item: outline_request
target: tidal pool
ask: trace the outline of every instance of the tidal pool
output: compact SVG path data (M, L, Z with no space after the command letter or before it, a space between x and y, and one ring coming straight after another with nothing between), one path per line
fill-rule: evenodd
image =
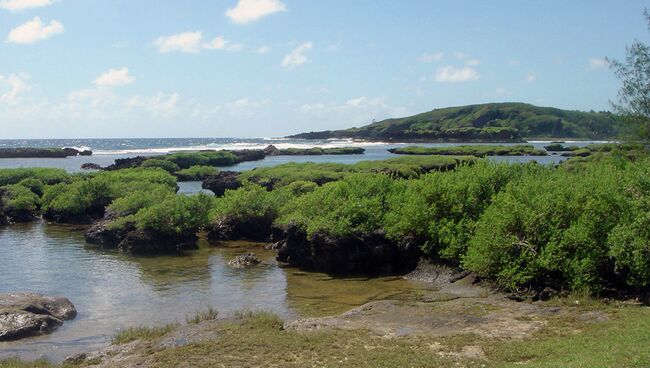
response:
M46 358L57 361L73 353L100 349L110 342L111 337L120 329L137 325L158 325L174 321L185 322L186 316L210 307L216 308L223 317L239 310L269 310L287 318L336 314L372 300L391 298L411 298L423 285L396 277L368 278L336 278L323 274L302 271L294 268L280 267L275 260L275 251L265 250L262 243L236 242L208 243L205 239L199 240L199 249L175 256L136 257L99 249L84 242L83 227L56 225L38 222L0 227L0 292L19 291L34 291L49 295L60 295L69 298L79 310L76 320L68 321L52 334L10 342L0 342L0 359L15 356L27 359ZM249 251L254 253L263 261L260 265L246 269L232 268L226 263L235 256Z

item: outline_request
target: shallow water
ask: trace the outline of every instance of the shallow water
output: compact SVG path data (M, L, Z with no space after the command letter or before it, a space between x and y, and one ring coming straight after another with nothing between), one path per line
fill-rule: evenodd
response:
M45 357L58 361L73 353L100 349L108 343L112 335L121 328L137 325L157 325L175 321L184 321L187 315L212 307L225 316L242 309L272 311L286 318L335 314L372 300L390 297L406 298L423 285L397 278L335 278L319 273L302 272L296 269L279 267L275 260L275 251L265 250L262 243L230 242L211 244L204 240L199 240L199 249L180 256L136 257L99 249L86 244L83 237L83 228L48 224L41 222L0 227L0 292L28 290L50 295L61 295L69 298L78 310L78 316L51 334L12 342L0 342L0 359L17 355L26 359ZM251 250L263 261L261 265L247 269L236 269L227 265L228 259Z
M330 162L350 164L365 160L380 160L403 156L392 154L387 149L409 145L403 144L349 142L345 144L337 142L336 146L359 146L365 148L365 153L360 155L332 155L310 156L271 156L259 161L244 162L231 167L222 167L221 169L239 171L248 170L258 167L268 167L290 162ZM171 147L156 151L145 151L136 149L128 152L116 150L107 150L91 156L78 156L63 158L28 158L0 159L0 168L37 167L51 167L62 168L69 172L81 172L80 166L84 163L94 163L104 166L112 164L115 159L143 155L156 155L165 153L161 151L172 151ZM499 161L520 162L536 161L542 164L555 164L566 158L557 155L547 156L511 156L491 157L490 159ZM299 144L283 144L290 147L315 146L328 147L332 143L316 142L305 144L304 142ZM429 147L445 147L459 145L459 143L423 143L415 145ZM527 143L539 149L550 143L548 141ZM566 142L570 145L585 146L595 142ZM269 142L264 141L252 147L260 149L265 147ZM241 148L238 146L226 146L230 148ZM183 147L188 150L191 147Z

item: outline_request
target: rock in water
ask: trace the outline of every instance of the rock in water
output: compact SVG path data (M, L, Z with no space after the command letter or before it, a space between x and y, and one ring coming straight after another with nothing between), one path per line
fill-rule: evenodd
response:
M77 312L74 306L68 299L61 297L50 297L35 293L25 292L16 292L12 293L0 293L0 341L9 340L15 340L30 336L48 333L62 325L64 320L69 320L76 317Z
M93 163L83 163L80 168L83 170L101 170L102 168L99 164Z
M241 255L238 256L229 261L228 264L233 267L240 268L252 266L260 263L260 261L255 255L255 254L249 252L249 253Z

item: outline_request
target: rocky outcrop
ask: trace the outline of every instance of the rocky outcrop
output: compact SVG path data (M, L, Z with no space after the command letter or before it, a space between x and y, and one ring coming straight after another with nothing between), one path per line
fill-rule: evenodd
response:
M7 293L0 294L0 341L20 339L26 337L48 333L62 325L64 320L69 320L76 317L77 312L74 306L68 299L60 297L48 297L37 293L21 292Z
M144 254L177 253L187 249L197 249L196 241L199 239L194 232L190 232L180 235L171 235L159 233L148 229L137 229L134 223L128 222L118 227L111 227L110 225L116 218L110 216L95 222L85 233L85 238L88 243L98 245L104 248L111 249L117 249L122 252L132 254Z
M102 168L99 164L93 163L85 163L80 166L80 168L83 170L101 170Z
M279 154L280 152L279 148L278 150L274 145L269 145L263 150L266 155L269 156L274 156Z
M82 151L72 148L43 148L21 147L15 148L0 148L0 158L65 158L65 157L81 155L88 156L92 154L92 151L86 150Z
M272 220L262 217L252 217L244 221L231 217L217 219L208 229L208 239L213 240L240 240L265 241L270 238L272 231Z
M143 162L151 157L139 156L134 157L117 159L113 162L115 163L105 167L104 170L117 170L127 168L133 168L141 166Z
M266 156L265 150L255 149L256 150L250 149L244 149L242 150L226 150L236 156L237 156L238 162L253 161L263 160Z
M249 252L245 254L237 256L229 261L228 264L233 267L238 268L243 268L248 267L259 264L260 261L255 254Z
M207 177L202 183L202 188L207 189L211 191L217 196L223 196L226 190L232 190L240 188L242 184L238 177L239 177L239 172L229 171L225 171L221 171L214 175Z
M418 244L411 239L405 239L399 243L387 239L384 233L380 231L370 233L339 237L330 236L323 233L316 233L308 237L304 231L296 226L289 226L285 231L284 237L278 244L278 260L301 268L339 274L349 273L392 274L412 270L416 266L421 254Z

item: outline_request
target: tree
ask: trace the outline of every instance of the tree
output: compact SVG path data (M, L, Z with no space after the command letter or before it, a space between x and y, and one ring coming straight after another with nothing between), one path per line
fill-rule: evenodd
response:
M624 122L630 130L631 140L648 142L650 139L650 47L639 40L636 40L631 46L627 47L626 57L624 61L608 59L611 68L623 84L618 93L618 102L612 102L614 110L622 116ZM648 28L650 31L650 14L646 8L644 15L648 23Z

